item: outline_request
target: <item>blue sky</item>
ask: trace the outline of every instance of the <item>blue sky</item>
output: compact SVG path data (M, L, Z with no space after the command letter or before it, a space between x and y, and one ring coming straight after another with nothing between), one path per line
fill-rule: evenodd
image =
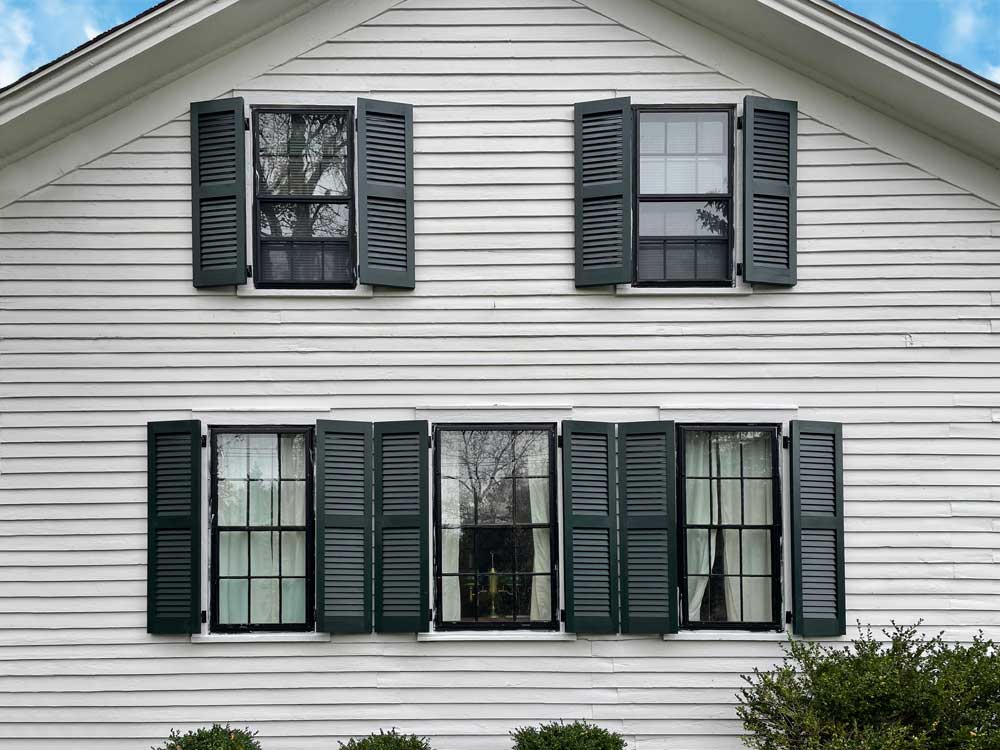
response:
M153 0L0 0L0 86L7 84L29 71L66 52L105 30L135 15L153 4ZM842 5L984 76L1000 82L1000 0L841 0Z

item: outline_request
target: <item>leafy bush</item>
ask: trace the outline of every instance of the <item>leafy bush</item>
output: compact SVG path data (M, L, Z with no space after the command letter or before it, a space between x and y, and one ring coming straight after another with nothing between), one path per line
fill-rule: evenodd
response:
M211 728L201 728L182 735L176 730L172 730L166 744L160 747L155 747L151 750L262 750L259 742L255 739L257 732L246 729L232 729L228 724L224 727L215 723Z
M1000 651L995 643L978 634L971 644L947 644L940 635L930 638L919 635L916 628L895 626L892 631L884 631L888 641L876 640L869 629L844 648L792 640L786 647L785 663L770 674L757 670L744 678L749 685L741 690L737 710L749 735L743 741L754 750L997 750L1000 746Z
M414 735L402 735L397 733L394 728L387 733L380 730L378 735L373 734L360 740L352 739L347 743L340 743L341 750L432 750L428 740Z
M512 750L625 750L626 746L625 740L618 734L590 724L584 721L577 721L569 724L557 723L544 724L539 727L522 727L510 733L515 742Z

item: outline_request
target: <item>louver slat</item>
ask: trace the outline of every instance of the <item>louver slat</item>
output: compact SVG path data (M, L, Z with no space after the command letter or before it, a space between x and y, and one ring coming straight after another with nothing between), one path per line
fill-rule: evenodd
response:
M364 99L358 99L359 196L358 201L360 282L369 284L412 289L415 283L413 188L412 105Z
M842 428L836 423L793 421L791 425L791 489L794 615L795 632L804 636L834 636L846 633L844 549Z
M316 539L316 605L318 630L333 633L370 633L372 624L371 535L372 473L372 424L366 423L319 420L317 424Z
M185 421L147 423L147 631L156 634L191 634L200 630L200 584L201 472L200 449L201 422Z
M747 282L789 286L795 285L797 274L796 247L796 170L797 106L795 102L746 96L744 106L744 277Z
M566 625L568 631L586 633L615 633L618 627L617 548L614 424L567 421L563 423L564 524Z
M429 627L428 498L428 425L426 421L376 423L374 434L375 472L375 631L380 632L425 632Z
M191 103L190 111L191 121L193 286L200 287L246 284L245 156L244 101L240 98Z
M678 626L676 557L675 431L673 422L621 423L618 428L619 493L621 525L622 633L674 633Z
M575 106L576 216L575 240L576 254L576 286L581 287L632 282L632 224L631 219L632 173L632 112L629 98L617 99L579 103Z

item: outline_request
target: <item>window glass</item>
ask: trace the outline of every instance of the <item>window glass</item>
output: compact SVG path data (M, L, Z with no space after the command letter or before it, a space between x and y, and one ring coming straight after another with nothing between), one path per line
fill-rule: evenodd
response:
M214 491L213 544L213 628L222 630L245 629L301 629L311 622L307 592L312 588L310 565L312 509L308 501L308 434L304 432L285 433L257 432L235 433L218 432L213 434L216 474Z
M437 439L439 572L440 620L442 625L477 627L554 625L552 577L555 565L552 540L552 488L554 483L551 429L472 427L440 428Z
M711 429L685 428L681 430L683 459L680 468L683 492L682 532L685 549L685 579L682 583L685 622L690 625L735 624L773 625L775 588L780 575L773 554L779 534L774 512L777 482L772 461L776 432L771 430Z

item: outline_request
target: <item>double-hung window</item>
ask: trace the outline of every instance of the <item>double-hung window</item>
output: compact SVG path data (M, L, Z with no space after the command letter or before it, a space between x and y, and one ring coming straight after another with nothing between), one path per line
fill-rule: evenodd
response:
M313 621L313 566L312 431L308 428L218 429L212 432L211 509L212 630L219 631L276 630L312 630Z
M350 288L355 287L353 140L353 108L254 108L253 113L255 193L254 208L254 276L257 287Z
M636 110L635 120L637 132L636 205L633 214L636 222L635 281L636 286L730 286L733 278L732 258L733 166L732 106L714 107L641 107Z
M435 436L437 626L443 628L557 628L557 557L555 495L555 425L523 425L470 425L438 426Z

